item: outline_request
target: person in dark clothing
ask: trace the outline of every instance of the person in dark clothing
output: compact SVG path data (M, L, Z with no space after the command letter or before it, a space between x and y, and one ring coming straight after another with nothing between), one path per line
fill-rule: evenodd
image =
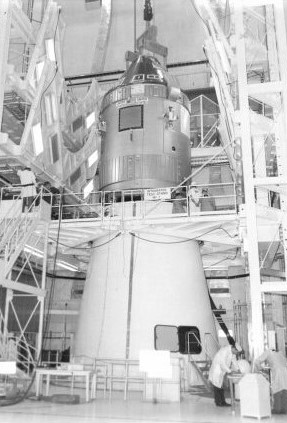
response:
M211 211L215 211L215 202L213 197L209 195L209 193L207 189L203 189L202 191L202 195L200 199L200 207L202 212Z
M36 195L37 194L36 187L37 184L35 176L33 172L29 167L25 167L17 172L18 175L20 179L22 190L21 188L22 204L22 212L25 212L26 208L29 212L30 210Z

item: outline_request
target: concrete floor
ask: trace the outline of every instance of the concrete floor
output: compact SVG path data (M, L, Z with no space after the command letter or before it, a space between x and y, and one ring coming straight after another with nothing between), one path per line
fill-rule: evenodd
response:
M121 394L118 398L115 394L112 399L97 399L88 403L82 402L76 405L58 404L40 400L28 399L23 402L16 405L0 408L0 414L1 423L70 423L126 423L217 423L227 423L240 422L249 423L257 421L259 419L251 418L241 417L239 403L236 404L236 408L234 416L229 407L223 408L215 407L213 399L187 394L186 393L181 403L157 403L145 402L138 398L128 400L124 401ZM286 423L286 416L275 415L270 418L265 418L264 421L271 423Z

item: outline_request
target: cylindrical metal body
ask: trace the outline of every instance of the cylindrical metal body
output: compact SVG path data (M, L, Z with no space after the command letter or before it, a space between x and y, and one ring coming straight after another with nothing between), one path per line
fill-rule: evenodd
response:
M204 346L206 334L211 335L216 339L215 329L198 243L195 241L176 243L173 237L158 235L143 235L144 240L128 234L123 234L102 247L95 248L90 261L84 293L82 300L79 326L75 343L76 349L74 354L102 358L119 358L138 359L140 350L155 350L155 329L157 325L171 326L194 326L198 328L200 335L200 340ZM202 351L203 358L206 352ZM98 242L103 243L103 239Z
M176 88L171 86L167 75L156 60L152 57L140 56L127 72L120 85L108 92L105 96L102 103L101 116L106 125L106 130L102 135L102 145L100 169L100 188L107 191L114 190L142 188L153 188L178 185L190 172L190 114L188 108L188 99Z

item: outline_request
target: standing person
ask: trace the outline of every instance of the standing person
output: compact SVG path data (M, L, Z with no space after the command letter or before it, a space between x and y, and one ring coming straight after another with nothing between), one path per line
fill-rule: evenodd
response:
M175 112L175 110L172 106L168 106L168 109L163 116L166 120L166 127L172 129L174 128L174 123L178 118L178 117Z
M209 374L209 380L213 386L214 392L214 398L216 406L230 406L231 404L226 403L224 393L223 383L225 374L227 373L231 373L233 367L234 370L239 371L238 367L236 363L236 355L240 353L242 349L236 342L235 344L226 346L221 348L216 354L212 362Z
M173 201L172 213L186 213L186 198L184 193L182 192L177 192Z
M272 414L287 414L287 362L286 358L281 351L277 351L268 349L254 361L257 368L265 361L271 370L271 386L273 397L273 405Z
M19 176L22 189L21 191L22 201L22 212L25 212L25 208L27 208L28 212L32 204L37 193L36 190L36 180L35 176L33 172L30 167L26 167L17 171L18 176Z
M201 194L200 190L195 186L191 186L188 192L189 206L190 213L191 212L198 212L200 208L199 206Z
M101 135L102 135L106 132L107 128L106 121L104 121L102 115L99 116L98 125L98 130L100 134Z
M202 212L209 211L215 211L215 201L213 197L209 195L208 189L202 189L202 195L200 199L200 203L201 209Z

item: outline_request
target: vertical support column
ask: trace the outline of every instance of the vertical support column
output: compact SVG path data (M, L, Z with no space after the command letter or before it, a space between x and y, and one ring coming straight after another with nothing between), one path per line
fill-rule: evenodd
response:
M10 0L1 0L0 3L0 125L2 121L4 95L6 75L8 57L9 45L10 34L11 22L11 15Z
M278 81L280 77L279 72L279 68L276 37L275 24L273 5L266 5L266 32L267 36L266 39L267 45L268 63L269 69L270 81Z
M285 332L286 328L284 326L283 305L283 296L281 295L275 294L271 296L272 306L272 319L276 336L277 347L280 352L281 350L285 356Z
M276 30L276 37L279 66L280 79L282 83L281 102L280 106L278 120L276 135L276 145L278 169L278 176L285 177L287 176L287 165L286 161L287 153L286 139L287 123L287 51L286 30L284 10L284 5L282 0L274 2L274 14ZM280 205L281 209L284 213L282 223L284 248L285 268L285 273L287 269L287 193L286 186L281 186L281 190L284 190L284 194L280 194Z
M134 0L134 52L136 52L136 42L137 38L136 33L137 35L137 30L136 19L137 15L136 0Z
M4 335L7 336L8 334L8 330L9 314L10 304L13 298L13 292L11 289L7 289L6 294L5 312L4 315Z
M285 170L287 153L285 151L285 146L283 145L286 141L285 123L286 115L286 109L284 109L283 98L283 92L280 97L282 102L274 110L274 131L276 151L277 165L278 173L278 177L284 177L286 174ZM277 222L280 228L280 224L282 229L278 228L280 236L284 250L285 273L287 269L287 196L286 185L280 185L280 209L283 211L281 221Z
M254 159L255 177L266 177L266 165L265 142L265 135L254 135L252 138L253 143ZM259 188L256 193L257 204L268 206L268 192Z
M44 309L45 303L45 298L43 297L38 297L39 303L40 301L39 316L39 325L37 343L37 356L36 360L38 361L41 357L40 354L41 354L43 338L44 315L45 307ZM49 223L45 223L45 231L43 258L42 268L41 289L45 289L46 287L46 274L47 266L48 244Z
M102 0L101 13L101 20L96 43L95 50L93 57L91 72L94 73L98 73L103 71L105 63L107 49L107 45L110 31L111 24L112 8L112 0Z
M251 332L249 340L250 344L250 352L255 358L264 350L264 340L262 310L261 286L258 247L256 208L254 190L252 153L250 121L248 97L248 87L246 71L246 63L245 40L244 36L245 32L243 17L243 1L236 0L234 4L235 23L236 56L238 72L239 111L240 125L240 133L242 141L242 156L243 162L246 208L246 220L248 243L248 253L250 289L250 326Z
M201 138L200 147L203 147L204 145L204 138L203 121L203 103L202 94L200 97L200 122Z

